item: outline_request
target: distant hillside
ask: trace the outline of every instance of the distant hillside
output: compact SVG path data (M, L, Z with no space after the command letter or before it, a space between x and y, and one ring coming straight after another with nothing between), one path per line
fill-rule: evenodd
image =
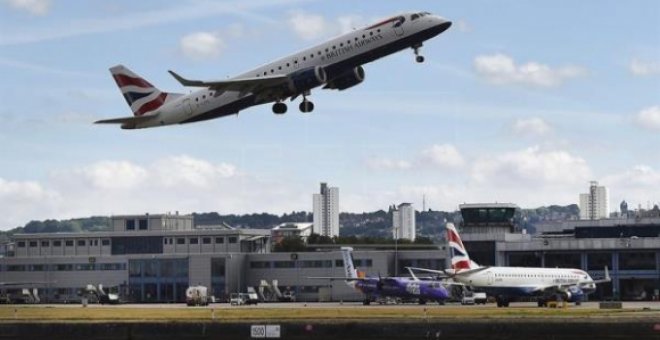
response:
M312 222L313 217L311 212L293 212L280 215L265 213L258 213L239 215L234 214L222 215L216 212L194 213L193 216L195 225L217 225L223 223L239 228L268 229L285 222ZM351 237L391 238L392 216L391 211L378 210L373 212L353 213L340 213L340 237ZM24 226L2 232L0 234L59 232L90 232L111 230L110 217L94 216L94 217L60 220L31 221ZM554 205L532 209L521 209L516 216L516 223L519 229L526 228L530 234L535 232L535 224L547 221L573 220L579 218L579 209L576 204L565 206ZM421 237L427 237L433 240L444 238L444 226L446 222L460 223L462 219L459 212L428 211L416 212L417 235Z

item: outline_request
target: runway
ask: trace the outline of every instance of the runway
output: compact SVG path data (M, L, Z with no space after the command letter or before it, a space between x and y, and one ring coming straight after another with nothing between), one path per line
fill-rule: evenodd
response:
M425 308L429 309L450 310L458 308L469 310L500 310L504 311L512 309L546 309L537 307L537 304L533 302L513 302L510 307L504 308L499 308L493 303L489 303L485 305L462 305L459 303L446 303L445 305L431 304L424 305L412 304L393 304L381 305L375 303L369 306L365 306L360 302L325 302L321 303L317 302L295 302L293 303L261 303L254 305L233 306L228 303L212 303L207 306L187 307L184 303L154 304L130 304L110 305L90 304L85 308L121 308L144 309L176 309L180 308L187 309L326 309L330 308L339 309L361 309L368 310L389 309L393 308L402 309L416 309ZM636 301L632 302L623 302L622 306L624 310L642 310L647 309L653 311L660 311L660 302L656 301ZM38 304L34 305L0 305L0 309L10 306L14 306L22 308L81 308L81 304ZM585 302L578 306L574 304L568 304L567 309L576 310L599 310L598 302Z
M63 305L0 305L0 337L4 339L38 339L42 338L70 340L121 339L167 340L172 339L251 339L255 327L277 327L281 339L397 339L500 339L523 340L532 336L537 340L601 338L600 339L660 338L660 302L623 302L623 309L598 309L598 303L592 302L561 309L537 307L535 303L516 303L507 308L498 308L495 304L463 306L459 304L399 305L378 305L364 306L358 302L345 303L265 303L254 306L231 306L227 303L218 303L202 307L188 307L183 304L158 304L90 305L83 307L79 304Z

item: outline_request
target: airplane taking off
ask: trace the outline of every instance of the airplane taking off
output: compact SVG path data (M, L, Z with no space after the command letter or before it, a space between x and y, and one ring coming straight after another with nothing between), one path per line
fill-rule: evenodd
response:
M190 94L168 93L162 91L121 64L109 69L135 116L102 120L94 122L98 124L121 124L121 129L136 129L197 122L235 114L251 106L274 102L272 109L275 114L284 114L287 110L286 100L303 96L299 108L301 112L313 112L314 104L307 99L313 89L321 85L325 89L344 90L361 83L366 75L362 65L407 48L413 48L417 63L425 60L419 52L423 42L440 34L452 26L451 22L427 12L417 12L398 15L367 27L344 34L323 43L261 66L230 79L210 81L189 80L170 70L171 75L184 86L204 88Z
M483 267L470 260L469 256L453 223L446 223L448 245L450 249L452 268L444 271L410 267L407 268L417 271L449 276L458 282L485 292L490 296L495 296L498 307L508 307L510 299L514 297L522 297L537 296L539 307L545 306L549 298L558 294L566 301L574 302L579 305L585 295L594 292L597 284L611 281L607 268L605 266L605 278L601 280L593 280L588 273L579 269L552 268L516 267Z
M355 267L352 254L353 248L349 247L342 247L341 249L345 273L345 277L307 277L311 279L345 280L347 285L360 292L365 294L364 305L368 305L377 298L382 297L392 297L406 299L417 299L420 304L424 304L428 301L436 301L441 304L450 296L442 281L434 280L420 280L413 274L411 278L405 277L360 277Z

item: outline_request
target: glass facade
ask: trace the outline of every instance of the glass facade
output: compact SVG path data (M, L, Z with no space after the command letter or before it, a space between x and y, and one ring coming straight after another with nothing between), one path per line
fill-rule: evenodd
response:
M129 299L134 302L185 302L185 291L188 287L188 259L151 259L129 260Z
M113 237L112 240L111 251L112 255L137 254L163 254L163 237L155 236L144 236L142 237Z
M619 255L619 270L652 270L656 268L656 257L654 252L620 252Z
M611 270L613 269L612 264L612 253L587 253L587 270L603 270L607 266Z
M212 289L211 294L216 297L222 299L220 300L225 300L227 297L225 293L226 288L226 281L225 277L226 267L225 258L211 258L211 281Z
M546 253L545 256L545 268L581 268L581 257L579 253Z

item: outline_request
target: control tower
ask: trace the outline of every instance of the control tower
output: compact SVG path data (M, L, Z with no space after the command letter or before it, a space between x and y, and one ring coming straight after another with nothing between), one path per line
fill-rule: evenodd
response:
M516 204L508 203L473 203L459 205L463 221L461 225L460 233L464 244L470 255L471 259L481 265L495 265L500 263L504 259L496 260L496 241L504 241L516 230L514 216L519 208Z

